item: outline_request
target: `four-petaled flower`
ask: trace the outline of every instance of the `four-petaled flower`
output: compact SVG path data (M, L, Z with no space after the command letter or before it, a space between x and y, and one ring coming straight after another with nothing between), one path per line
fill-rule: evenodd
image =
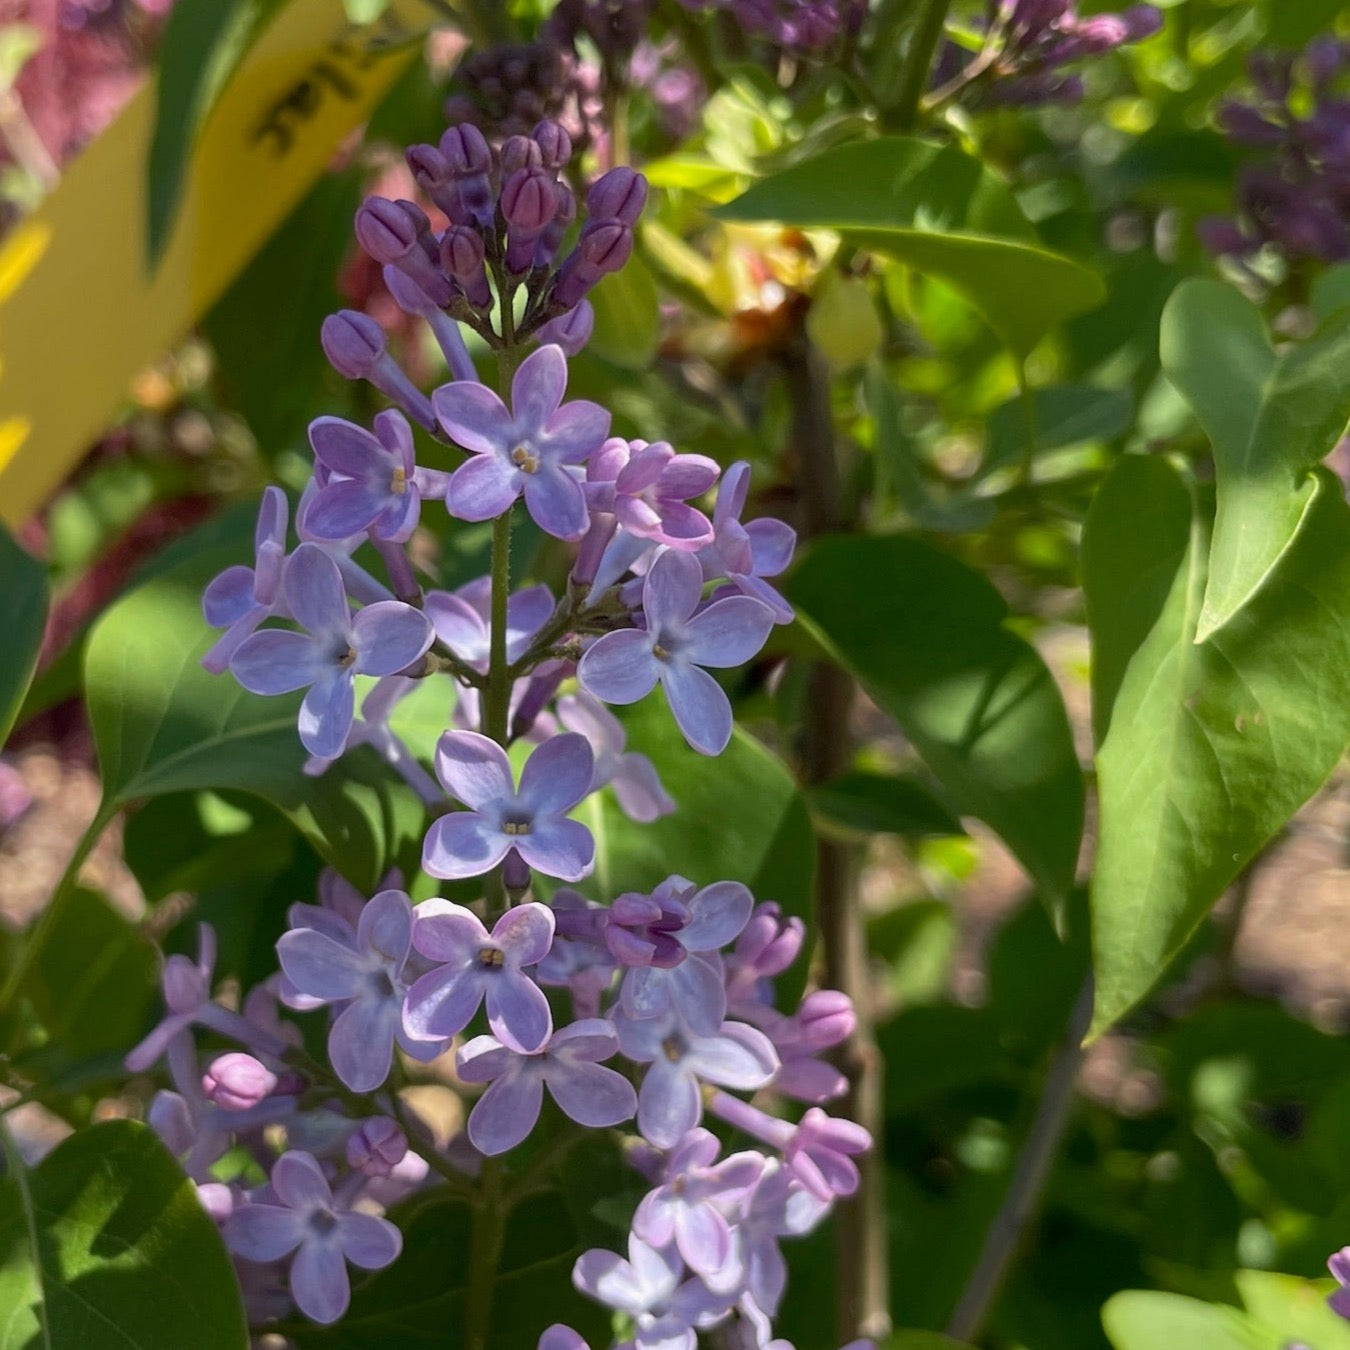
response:
M769 607L777 624L791 623L795 613L778 592L763 579L781 574L790 564L796 544L796 532L786 523L771 517L757 518L743 525L739 519L747 499L751 469L747 462L739 461L726 470L720 484L713 517L715 539L698 553L705 580L726 579L744 594L760 601Z
M543 904L529 903L512 908L498 919L490 934L475 913L463 907L436 897L417 906L412 941L417 951L438 965L413 983L406 996L403 1025L412 1038L425 1041L443 1041L463 1031L484 1001L491 1031L503 1044L525 1055L542 1049L552 1033L552 1016L545 994L521 968L536 965L548 954L554 935L554 917Z
M717 600L698 613L704 576L697 560L689 554L667 549L654 560L642 586L645 627L609 632L595 641L581 658L577 674L586 691L607 703L630 704L643 698L660 682L682 732L693 748L708 755L720 754L731 738L732 714L727 695L703 667L735 667L751 659L762 648L773 626L774 614L764 603L740 594Z
M407 894L387 889L374 896L362 909L354 935L347 939L338 920L323 927L296 927L282 936L276 946L285 977L308 1006L342 1005L329 1033L328 1052L335 1073L354 1092L372 1092L383 1084L390 1071L394 1041L417 1059L431 1060L440 1048L410 1039L402 1029L402 1004L410 981L406 969L411 951L413 911Z
M476 1037L457 1052L457 1072L463 1082L492 1084L473 1107L468 1124L469 1140L483 1153L492 1156L512 1149L528 1136L538 1119L545 1085L560 1108L577 1123L592 1128L611 1127L634 1116L638 1102L632 1085L623 1075L598 1063L618 1053L618 1039L611 1024L602 1019L584 1019L560 1030L534 1055L520 1055L491 1036Z
M214 674L223 673L236 649L269 617L285 615L282 588L289 509L285 494L279 487L269 486L264 492L255 529L255 562L252 568L241 564L228 567L208 584L202 596L203 614L209 626L227 629L200 660L204 668Z
M338 1320L349 1306L350 1288L346 1262L367 1270L381 1269L396 1259L402 1248L400 1229L386 1219L343 1208L335 1202L330 1185L312 1154L293 1150L280 1157L271 1172L271 1187L281 1204L248 1203L234 1210L223 1226L229 1250L249 1261L272 1262L294 1253L290 1268L290 1289L297 1306L309 1318L324 1325Z
M444 815L433 823L424 841L424 868L430 875L448 880L482 875L514 853L524 866L563 880L576 881L591 873L595 845L589 829L566 816L589 792L593 774L593 755L585 738L574 733L555 737L535 750L525 764L517 792L511 765L504 750L491 739L474 732L452 731L441 736L436 753L436 771L444 787L470 810Z
M562 539L579 539L587 528L588 516L583 488L568 466L580 465L602 445L609 430L610 414L597 404L582 399L562 404L567 381L567 361L559 346L548 345L538 349L523 362L513 378L511 410L487 385L461 380L439 387L431 399L442 428L473 457L453 472L447 491L447 505L452 515L468 521L484 521L503 514L523 492L529 514L544 531Z
M432 627L421 612L399 601L379 601L351 614L338 565L316 544L302 543L287 563L284 584L289 611L307 631L270 630L254 633L240 647L229 664L238 681L253 694L278 695L308 688L298 719L301 743L314 755L329 759L341 753L353 723L355 675L393 675L419 659L431 647Z

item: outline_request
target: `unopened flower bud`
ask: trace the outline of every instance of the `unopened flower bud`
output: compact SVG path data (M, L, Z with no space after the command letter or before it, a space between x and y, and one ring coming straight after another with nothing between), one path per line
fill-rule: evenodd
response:
M218 1225L223 1224L234 1212L236 1200L236 1193L233 1187L225 1183L209 1182L196 1184L197 1197L210 1218Z
M556 205L554 217L535 241L533 265L539 268L547 268L552 264L569 226L576 217L576 199L571 189L565 182L557 181L554 185Z
M456 199L452 189L452 174L449 162L437 147L427 144L418 144L408 148L404 156L417 184L440 209L449 215Z
M555 185L548 173L541 167L518 168L506 181L501 194L502 212L512 232L528 236L531 240L545 229L556 213L558 203Z
M442 237L440 248L442 265L458 284L471 305L482 308L491 305L491 296L484 268L485 249L481 235L470 226L456 225L449 228Z
M842 1043L854 1032L857 1021L852 1002L847 995L835 990L820 990L809 995L802 1001L797 1018L802 1031L805 1044L813 1050L824 1050Z
M541 147L530 137L519 135L508 137L502 146L499 156L500 175L503 181L524 169L539 168L543 166L543 156Z
M416 223L396 202L372 196L360 205L355 218L355 233L362 248L379 264L396 264L417 246L418 234Z
M215 1058L202 1078L203 1093L216 1105L227 1111L244 1111L259 1105L276 1088L278 1080L275 1075L253 1056L242 1052L230 1052Z
M329 362L346 379L366 379L386 352L387 346L385 335L379 324L368 315L354 310L343 310L324 319L321 329L321 344Z
M648 189L647 181L643 175L625 166L620 166L604 174L592 187L587 195L587 210L591 222L617 221L630 226L636 223L645 206Z
M557 172L570 161L573 151L573 145L570 135L557 121L545 120L535 126L531 134L532 139L539 146L543 167Z
M442 137L439 148L449 166L453 183L453 209L447 212L455 223L464 223L471 218L484 227L492 225L494 203L491 185L492 152L481 132L469 122L449 129Z
M736 943L735 952L738 961L754 967L759 976L774 976L787 969L795 960L801 949L805 934L804 923L795 916L783 917L780 907L771 901L758 905Z
M583 299L568 312L542 326L538 331L537 336L541 344L556 343L568 357L576 356L586 345L592 335L595 319L595 311L590 301Z
M349 1165L372 1177L388 1177L408 1153L408 1138L394 1120L384 1117L376 1117L365 1121L349 1136L346 1147L346 1157Z

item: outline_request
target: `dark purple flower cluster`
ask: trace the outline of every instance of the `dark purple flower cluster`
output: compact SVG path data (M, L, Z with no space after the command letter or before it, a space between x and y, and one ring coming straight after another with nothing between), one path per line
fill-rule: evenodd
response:
M784 1349L771 1330L785 1284L780 1239L807 1231L860 1182L854 1159L870 1142L864 1130L821 1109L847 1086L823 1055L853 1034L854 1011L844 995L816 990L786 1013L774 1005L774 981L801 953L804 926L737 882L669 878L652 892L589 897L565 886L593 877L597 844L577 808L607 785L633 820L650 821L676 808L649 759L626 750L623 727L604 705L636 703L660 686L689 745L716 756L732 737L732 707L711 671L748 662L792 611L770 581L789 565L796 536L777 520L744 520L749 468L611 435L607 410L566 396L568 345L584 342L584 291L625 258L646 191L641 176L618 169L593 186L582 236L556 269L567 135L546 123L493 152L465 126L409 154L423 187L450 222L438 236L411 203L368 201L357 216L357 235L443 344L453 378L426 397L396 364L363 316L338 315L324 326L325 346L339 371L370 380L400 406L377 414L371 430L328 416L311 423L315 471L294 515L298 545L289 550L289 505L278 488L264 494L252 563L222 572L203 597L207 621L226 630L203 662L263 696L305 689L298 734L319 774L357 745L371 746L431 807L422 865L431 878L482 881L482 901L412 900L395 874L369 899L329 872L315 904L294 904L276 952L280 969L233 1011L213 999L213 938L205 927L198 961L175 955L164 965L165 1018L126 1061L138 1073L165 1059L175 1087L156 1096L150 1117L219 1222L258 1322L298 1310L321 1323L339 1319L350 1302L348 1266L377 1270L399 1255L399 1230L373 1213L439 1176L463 1184L534 1131L546 1093L577 1127L608 1130L636 1121L625 1152L650 1186L633 1218L627 1256L591 1250L576 1263L576 1286L632 1321L635 1350L693 1350L700 1329L718 1326L727 1344ZM507 530L518 498L542 530L579 545L565 594L537 585L508 594L504 566L456 591L421 591L407 549L424 501L443 501L451 517ZM441 1149L399 1092L404 1070L396 1052L416 1063L453 1051L459 1083L478 1088L462 1135ZM390 720L400 700L425 679L454 682L455 710L434 751L434 780ZM457 324L467 323L504 354L510 404L476 377ZM327 1013L327 1066L309 1059L281 1008ZM222 1158L241 1146L267 1175L266 1184L216 1179ZM741 1133L752 1146L721 1160L704 1114ZM419 465L413 424L423 426L458 467ZM240 1047L201 1063L194 1028ZM794 1121L736 1093L807 1107ZM576 1333L556 1325L541 1346L580 1346ZM357 553L368 544L387 576L379 579ZM357 715L357 677L371 678Z
M1350 101L1341 90L1342 78L1350 64L1350 42L1328 36L1315 39L1300 54L1259 52L1248 63L1252 90L1246 98L1225 100L1218 112L1218 123L1230 141L1255 157L1238 172L1235 217L1210 217L1200 224L1202 241L1213 254L1244 258L1271 244L1287 259L1343 260L1350 256Z
M950 42L945 45L937 66L938 91L966 91L969 101L989 106L1037 106L1079 103L1084 91L1081 77L1065 68L1155 34L1162 26L1162 13L1152 5L1138 4L1120 13L1079 17L1073 0L989 0L984 47L974 55Z
M726 10L748 37L768 42L785 51L800 56L821 56L836 48L842 40L858 37L867 14L867 0L679 0L685 8L698 12Z
M541 32L542 39L575 52L587 42L595 49L609 77L623 79L635 50L646 35L655 5L653 0L559 0Z

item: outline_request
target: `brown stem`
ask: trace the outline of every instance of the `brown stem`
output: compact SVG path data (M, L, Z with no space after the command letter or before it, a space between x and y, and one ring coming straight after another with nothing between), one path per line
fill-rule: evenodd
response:
M860 1336L882 1337L890 1332L888 1251L884 1194L882 1064L872 1035L867 949L854 881L854 858L848 846L819 837L815 894L825 984L850 995L857 1013L857 1029L843 1050L840 1065L851 1084L839 1110L870 1131L874 1148L861 1161L862 1183L856 1195L839 1208L836 1286L837 1339L842 1343ZM797 460L807 538L843 528L845 520L831 409L829 369L820 352L800 330L781 356L791 411L791 447ZM851 760L850 717L855 687L846 671L823 661L811 667L802 765L808 783L822 783L846 771Z
M1091 1020L1094 986L1089 976L1075 1004L1066 1035L1051 1062L1036 1113L1017 1162L1004 1202L987 1232L981 1253L945 1331L957 1341L970 1342L978 1337L1001 1290L1016 1253L1035 1214L1066 1127L1074 1097L1074 1087L1083 1056L1083 1040Z

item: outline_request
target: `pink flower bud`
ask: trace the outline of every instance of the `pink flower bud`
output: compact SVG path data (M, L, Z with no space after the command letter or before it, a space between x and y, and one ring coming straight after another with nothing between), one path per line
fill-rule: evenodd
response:
M278 1080L259 1060L244 1052L231 1052L220 1056L213 1061L202 1079L202 1091L216 1105L227 1111L244 1111L259 1105L276 1088Z
M798 1013L798 1020L805 1044L813 1050L819 1051L841 1044L853 1033L857 1021L851 1000L847 995L835 990L820 990L809 995L803 1000Z

